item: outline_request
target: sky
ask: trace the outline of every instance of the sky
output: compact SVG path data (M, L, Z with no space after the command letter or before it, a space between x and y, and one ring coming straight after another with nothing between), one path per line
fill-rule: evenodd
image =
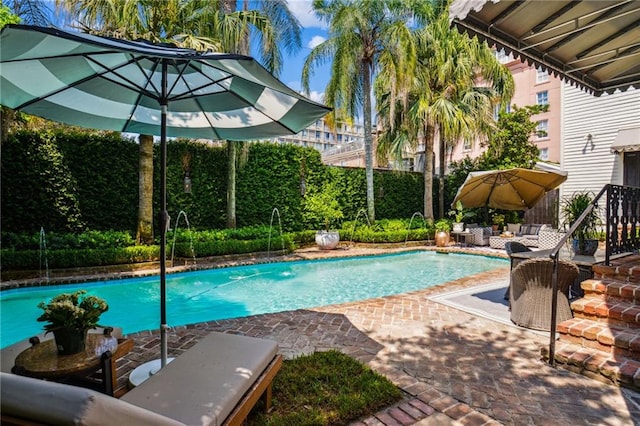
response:
M327 25L321 22L314 14L312 10L312 0L288 0L288 7L299 21L302 27L301 41L302 47L295 55L289 55L285 53L284 63L279 79L288 86L297 91L302 92L301 78L304 61L310 52L312 48L326 40L327 34ZM314 73L309 80L310 92L308 97L317 102L322 103L322 96L329 79L329 65L314 66ZM51 11L55 9L53 0L44 0L48 5Z
M291 88L298 91L302 91L301 79L304 62L312 48L326 40L327 34L327 25L319 20L313 13L312 9L311 0L288 0L288 4L289 8L299 21L302 27L302 47L296 55L286 57L284 66L279 77L281 81ZM310 90L309 96L313 101L322 102L322 96L329 79L329 66L314 66L314 73L310 78L309 82Z

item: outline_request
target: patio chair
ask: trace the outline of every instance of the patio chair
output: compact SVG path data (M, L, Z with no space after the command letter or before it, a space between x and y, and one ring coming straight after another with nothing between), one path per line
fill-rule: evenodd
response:
M515 241L509 241L505 243L505 250L508 255L510 259L510 271L512 271L515 265L516 259L512 258L512 253L524 252L531 251L531 249L523 244L519 242ZM504 300L509 300L509 290L511 282L510 278L510 283L508 288L506 290L504 296Z
M552 284L553 260L548 258L532 258L519 263L512 271L510 289L511 321L517 325L528 328L540 330L550 331L552 295ZM579 274L579 269L574 263L560 260L558 264L557 315L557 323L573 318L568 298L569 288Z

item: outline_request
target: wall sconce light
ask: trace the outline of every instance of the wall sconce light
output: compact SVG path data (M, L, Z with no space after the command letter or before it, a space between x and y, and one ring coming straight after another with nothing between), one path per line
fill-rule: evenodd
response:
M191 184L191 180L189 176L188 172L186 172L183 180L183 184L184 192L190 194L191 192L192 185Z
M582 150L582 154L586 154L588 146L590 145L590 151L593 151L595 147L595 145L593 141L593 137L592 134L588 133L586 138L586 142Z

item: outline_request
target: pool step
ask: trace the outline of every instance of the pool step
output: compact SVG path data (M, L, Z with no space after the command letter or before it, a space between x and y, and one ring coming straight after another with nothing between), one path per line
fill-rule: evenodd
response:
M610 384L628 387L640 391L640 256L632 255L612 261L611 266L593 265L594 278L581 282L581 287L584 292L584 297L570 303L574 318L558 324L557 331L560 337L556 345L554 360L558 366ZM548 359L550 350L546 345L541 351L543 358Z

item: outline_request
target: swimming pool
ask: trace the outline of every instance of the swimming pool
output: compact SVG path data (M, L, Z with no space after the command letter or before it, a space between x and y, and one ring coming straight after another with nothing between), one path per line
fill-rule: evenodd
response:
M272 263L171 274L167 276L167 316L170 327L207 321L321 306L395 294L426 288L469 275L505 266L509 261L491 257L450 253L445 254L428 251L416 251L408 253L324 260ZM154 276L141 278L5 290L0 292L0 346L4 347L42 332L43 324L35 320L42 312L37 306L39 302L48 300L57 294L83 289L106 300L110 309L102 315L100 324L122 327L124 334L159 328L159 278Z

